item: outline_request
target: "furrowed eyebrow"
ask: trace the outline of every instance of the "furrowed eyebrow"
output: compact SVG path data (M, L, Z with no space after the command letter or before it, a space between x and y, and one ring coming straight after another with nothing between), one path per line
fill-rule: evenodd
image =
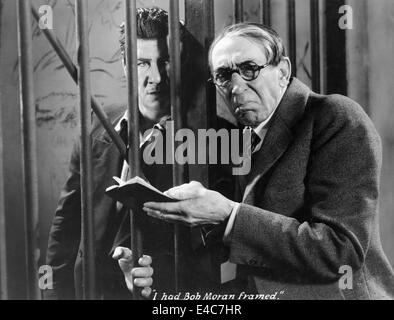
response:
M248 65L250 64L254 65L256 65L258 64L254 61L250 59L248 60L246 60L236 64L236 66ZM213 71L216 73L221 72L225 72L231 70L233 70L233 68L227 67L220 67L217 69Z
M150 59L142 58L138 58L137 61L140 62L149 62L152 60Z
M239 66L247 64L252 64L257 65L257 63L255 61L251 60L248 60L244 61L240 63L237 64L237 66Z
M231 68L225 67L221 67L213 71L216 73L225 72L229 72L227 71L231 70Z

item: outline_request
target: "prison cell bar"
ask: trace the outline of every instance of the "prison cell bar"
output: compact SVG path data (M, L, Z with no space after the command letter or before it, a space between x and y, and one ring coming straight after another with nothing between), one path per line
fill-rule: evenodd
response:
M96 298L95 277L96 272L95 263L94 232L94 219L92 205L93 179L92 170L91 129L91 108L90 79L89 52L87 4L87 0L76 0L76 18L78 41L77 45L79 60L79 66L78 79L80 98L81 147L80 148L81 161L80 159L81 185L81 232L83 244L82 269L83 271L83 299L88 300L92 300Z
M320 92L321 88L320 81L320 34L319 11L319 0L310 0L310 18L311 24L310 22L311 34L311 61L312 83L312 90L316 92Z
M1 99L1 91L0 94L0 300L8 300L7 271L7 257L6 234L6 221L4 199L4 183L3 160L3 137L2 132Z
M1 103L1 91L0 94L0 300L8 300L8 294L7 277L8 279L7 270L7 262L6 229L6 221L5 209L4 182L3 159L3 146L2 123L2 117L1 112L2 108ZM0 23L1 25L2 4L0 1Z
M199 51L190 45L191 48L186 48L187 52L193 52L193 56L198 64L198 68L205 73L199 84L198 88L193 88L195 91L188 118L193 119L193 123L187 123L188 128L192 128L197 133L197 129L204 129L215 128L217 123L216 114L216 89L213 83L204 80L209 79L211 75L209 70L208 57L209 47L213 40L214 36L214 2L203 0L185 0L185 19L187 30L193 38L203 50ZM200 182L205 186L209 186L209 164L188 164L188 176L190 180L195 180ZM189 89L185 88L186 92L182 92L182 96L187 96ZM191 231L200 233L200 229L195 228Z
M271 7L271 1L269 0L260 0L260 22L265 25L270 27L271 25L270 13Z
M42 30L41 30L44 34L49 42L50 43L62 62L76 84L78 84L78 71L67 52L59 40L56 36L53 30L47 28ZM126 147L120 137L117 133L112 125L109 121L107 116L100 104L95 97L91 96L91 106L93 111L96 115L109 135L123 157L123 158L127 158L126 151ZM40 16L36 9L32 6L31 10L34 17L38 24Z
M126 40L126 72L128 95L128 125L128 137L129 145L128 156L131 173L133 177L141 175L141 168L139 152L139 141L140 137L139 122L138 94L137 59L137 19L136 0L125 0L126 18L125 22ZM141 232L137 226L135 221L133 212L130 210L130 222L131 238L132 258L133 266L138 267L138 261L142 254L142 245ZM140 290L134 288L133 293L133 300L140 300Z
M324 1L324 13L325 17L324 21L325 37L325 87L325 93L329 94L332 93L336 93L344 95L347 95L348 86L347 81L347 66L346 37L347 31L338 27L338 12L339 8L348 2L344 0L331 0L329 1Z
M243 15L243 11L244 13L243 6L243 0L233 0L233 10L234 20L233 18L234 23L244 22Z
M169 27L170 59L171 63L170 74L170 87L171 109L171 116L174 121L174 130L173 134L182 128L182 116L181 93L181 71L180 48L179 12L179 2L177 1L169 1ZM180 246L181 242L180 235L180 229L179 225L174 225L174 242L175 276L175 291L178 292L180 287ZM176 162L174 158L173 165L173 185L176 186L181 185L184 181L184 167ZM176 146L174 141L173 152ZM175 138L170 140L175 141Z
M25 226L26 273L27 281L27 299L39 299L40 293L38 286L37 261L36 256L38 252L37 246L38 242L38 184L36 140L35 119L35 108L33 78L32 35L30 13L30 0L17 0L18 35L19 78L19 86L21 101L21 107L22 115L21 119L22 127L22 142L24 186Z
M288 24L288 32L289 46L288 44L289 50L289 56L292 66L292 76L296 76L297 74L296 48L296 17L295 4L295 0L288 0L287 4Z

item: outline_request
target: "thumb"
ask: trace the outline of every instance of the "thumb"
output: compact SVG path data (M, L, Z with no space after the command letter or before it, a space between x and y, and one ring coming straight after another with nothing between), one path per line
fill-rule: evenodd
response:
M191 181L190 183L184 184L180 186L174 187L164 192L167 196L180 200L185 200L198 197L203 195L205 189L202 184L196 181Z
M113 254L112 258L116 260L123 259L127 260L131 260L132 258L132 252L129 248L123 247L116 247Z

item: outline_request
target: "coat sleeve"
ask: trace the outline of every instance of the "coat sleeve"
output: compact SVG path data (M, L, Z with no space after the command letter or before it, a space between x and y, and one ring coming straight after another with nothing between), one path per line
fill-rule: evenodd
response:
M221 164L221 153L217 154L218 158L217 164L209 164L209 186L205 186L220 193L229 199L233 199L235 195L235 180L232 174L232 168L230 164ZM192 248L196 250L206 247L216 246L222 243L225 227L225 225L207 225L202 227L197 227L191 228L192 232ZM215 130L227 130L230 134L230 130L236 128L235 126L224 118L218 117ZM217 150L222 150L220 138L217 146ZM229 154L228 157L231 158L231 149L228 149Z
M310 153L305 180L305 201L302 214L305 219L301 220L246 204L240 205L230 237L230 260L235 263L292 275L302 275L320 282L333 282L342 275L338 273L340 266L347 265L356 270L362 267L374 228L377 211L379 176L381 165L381 144L380 139L371 121L357 104L344 97L334 96L316 112Z
M80 168L79 143L74 143L70 164L70 174L62 190L50 231L46 259L46 264L52 267L53 275L53 289L44 291L44 297L47 299L75 299L74 280L74 267L80 242L81 230L81 208L80 185Z

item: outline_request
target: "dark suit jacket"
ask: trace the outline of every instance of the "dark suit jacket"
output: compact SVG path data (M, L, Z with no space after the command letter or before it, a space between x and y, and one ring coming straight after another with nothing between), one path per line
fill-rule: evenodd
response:
M230 237L230 260L238 265L238 279L244 285L243 289L251 292L277 294L276 298L287 299L394 299L394 273L382 250L379 234L378 217L379 178L381 167L381 140L371 121L358 104L348 98L338 95L319 95L312 92L298 80L293 78L273 117L261 149L253 157L251 171L248 176L240 179L242 201ZM351 284L347 272L340 273L341 266L352 267ZM352 289L344 289L343 284L352 285Z
M105 189L114 184L113 176L119 176L123 162L118 150L98 120L94 118L92 131L93 177L94 181L93 202L96 260L98 290L102 299L122 299L132 297L126 288L123 275L116 262L111 257L111 252L115 246L121 245L130 247L130 234L128 213L116 211L116 202L105 194ZM45 291L46 298L70 299L81 298L82 292L82 263L81 258L83 254L80 231L81 227L79 148L79 143L75 143L70 164L70 175L62 191L50 233L47 254L47 264L53 267L54 290ZM173 292L174 274L173 226L144 214L139 222L142 230L144 247L142 252L153 256L154 278L154 288L169 293ZM181 265L183 289L189 291L206 290L213 289L219 280L219 267L216 263L216 257L207 252L202 244L200 230L192 230L185 227L180 230L185 240L180 248L182 258ZM143 167L143 171L151 183L163 191L172 186L172 165L153 166ZM125 113L125 106L112 105L105 110L111 123L116 124ZM216 187L223 192L231 183L223 176L217 175L216 180Z

